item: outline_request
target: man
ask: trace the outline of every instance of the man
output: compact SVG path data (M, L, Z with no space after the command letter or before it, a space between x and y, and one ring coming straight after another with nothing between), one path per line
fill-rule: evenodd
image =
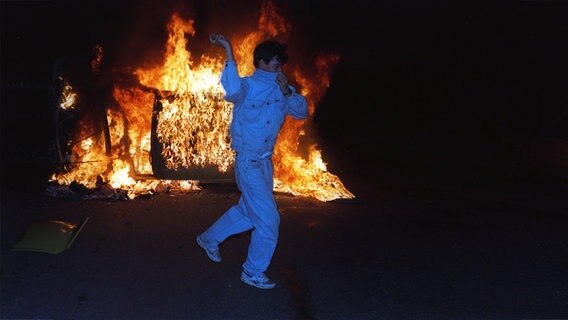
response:
M263 289L271 289L275 287L275 283L266 277L265 273L270 263L277 244L280 217L273 194L273 166L271 157L281 125L288 114L297 119L304 119L308 116L307 100L295 91L288 83L287 77L282 72L282 65L287 62L286 45L275 41L264 41L254 49L254 64L257 70L250 76L240 78L238 73L231 43L223 35L211 35L210 42L225 49L227 59L221 77L221 82L225 91L225 99L234 104L233 117L230 129L232 141L232 149L236 152L235 171L237 185L242 194L238 203L226 212L207 230L196 238L197 242L213 262L222 262L218 245L230 236L253 229L246 262L242 265L241 281L249 285Z

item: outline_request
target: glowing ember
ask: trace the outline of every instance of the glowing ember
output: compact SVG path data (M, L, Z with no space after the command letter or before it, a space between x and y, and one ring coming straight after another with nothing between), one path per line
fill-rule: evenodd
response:
M234 162L234 155L230 147L229 125L232 117L232 104L224 101L224 92L219 81L223 60L203 54L196 64L187 48L187 35L194 36L193 20L184 20L174 13L168 25L168 40L162 65L147 69L138 68L135 72L140 84L140 88L115 86L113 94L118 106L111 105L106 108L106 123L98 126L86 122L81 125L82 131L72 149L69 172L54 175L53 179L63 186L75 181L93 189L102 182L127 192L129 198L163 189L193 190L198 188L193 181L171 181L139 178L152 173L150 155L153 106L158 101L162 107L157 116L156 136L162 145L162 156L167 169L214 166L221 172L227 171ZM275 190L298 195L314 197L322 201L355 197L343 185L338 177L328 172L319 150L313 145L308 147L307 159L303 158L298 151L300 135L304 135L303 122L287 119L280 133L274 154L275 172ZM272 38L289 33L291 25L278 14L272 2L263 2L257 30L236 38L238 46L235 51L241 75L250 74L254 69L252 62L252 52L257 43L267 38ZM322 55L315 60L316 75L307 76L294 66L286 66L286 71L297 83L297 87L309 102L310 115L328 87L330 70L340 59L335 55ZM92 62L93 72L97 71L102 58L103 48L96 46L97 58Z
M102 62L104 51L102 46L101 45L97 45L93 48L94 54L95 52L95 57L91 62L91 68L94 74L99 74L100 72L100 67Z

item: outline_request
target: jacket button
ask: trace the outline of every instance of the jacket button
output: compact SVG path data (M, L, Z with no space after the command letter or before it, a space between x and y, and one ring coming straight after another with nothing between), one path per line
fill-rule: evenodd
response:
M270 121L267 121L267 124L270 124Z

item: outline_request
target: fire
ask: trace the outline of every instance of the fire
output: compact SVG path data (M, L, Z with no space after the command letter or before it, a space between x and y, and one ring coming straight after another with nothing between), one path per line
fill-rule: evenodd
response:
M168 26L169 32L165 61L163 65L149 70L139 69L135 72L142 84L169 93L161 101L163 110L158 115L157 135L160 141L164 146L162 154L168 169L175 169L182 167L214 165L222 172L227 171L234 161L234 156L230 148L229 128L232 106L223 100L224 92L219 82L219 75L222 62L218 60L204 55L199 66L195 66L190 53L186 48L187 44L186 34L194 35L193 20L184 21L178 15L174 14Z
M121 107L123 113L128 122L128 131L127 133L129 145L128 153L132 160L134 172L138 174L144 174L148 175L152 174L152 169L150 161L150 150L152 106L154 102L154 95L136 88L124 89L119 89L115 87L113 92L113 96Z
M80 142L73 142L70 170L64 173L54 175L52 179L64 186L74 181L93 189L102 182L107 183L113 188L127 191L129 198L163 189L179 188L184 191L198 188L193 181L173 181L140 178L153 174L150 159L152 132L152 117L157 102L161 108L156 116L155 134L162 147L161 155L167 168L173 170L198 166L215 166L221 173L226 171L234 164L234 155L230 147L229 127L232 115L232 105L224 100L224 92L219 80L223 64L222 58L203 54L197 64L187 49L188 42L187 35L192 36L196 33L193 20L185 20L175 13L168 24L168 37L163 64L145 69L140 67L134 72L141 86L130 87L115 84L112 95L117 103L106 106L106 116L101 129L84 122ZM343 185L338 177L328 172L319 150L313 145L308 147L307 160L300 155L299 147L305 121L293 121L286 119L275 148L275 190L296 195L311 196L322 201L355 197ZM234 37L239 45L234 49L241 75L250 74L254 69L252 62L252 52L257 43L265 39L286 35L291 29L290 24L278 14L273 2L263 2L257 30L240 37ZM316 73L308 75L293 66L287 71L297 83L297 87L308 100L311 116L315 110L315 106L329 85L329 71L339 60L338 55L322 55L315 60ZM102 47L95 47L97 58L92 64L94 72L100 65L103 51Z
M321 152L316 145L310 145L308 149L308 160L303 159L299 154L298 149L300 136L304 135L303 127L304 123L287 119L284 124L275 148L275 190L296 195L308 195L322 201L328 201L340 198L351 199L355 197L352 193L347 190L339 178L327 171L327 167L322 158ZM305 96L308 102L310 115L314 114L316 102L320 100L329 85L329 76L330 67L338 62L339 57L335 55L321 55L317 59L315 64L317 68L316 76L309 79L297 68L294 73L294 77L302 89L301 93Z

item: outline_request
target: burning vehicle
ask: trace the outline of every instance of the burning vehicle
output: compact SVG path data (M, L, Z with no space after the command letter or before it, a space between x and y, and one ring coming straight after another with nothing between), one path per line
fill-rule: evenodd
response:
M168 36L162 62L156 65L109 72L101 69L105 48L95 44L88 71L73 78L73 70L58 70L55 78L57 83L54 104L57 109L56 126L58 167L51 177L53 184L47 191L55 195L72 190L91 198L104 197L131 198L163 191L189 192L200 188L200 183L233 180L234 154L230 147L229 125L232 117L232 105L224 100L224 92L219 81L223 61L219 57L205 53L196 59L187 48L189 39L197 33L192 19L184 19L175 12L167 24ZM275 191L311 197L324 201L355 197L345 187L339 178L328 171L317 146L302 143L305 121L285 121L274 152L275 174ZM273 3L263 2L256 30L234 37L240 45L234 49L241 75L250 74L254 69L250 55L255 45L267 37L285 37L290 31L290 25L277 11ZM339 59L338 54L319 54L313 63L315 71L308 76L295 65L290 66L302 95L308 99L310 116L329 85L330 72Z

